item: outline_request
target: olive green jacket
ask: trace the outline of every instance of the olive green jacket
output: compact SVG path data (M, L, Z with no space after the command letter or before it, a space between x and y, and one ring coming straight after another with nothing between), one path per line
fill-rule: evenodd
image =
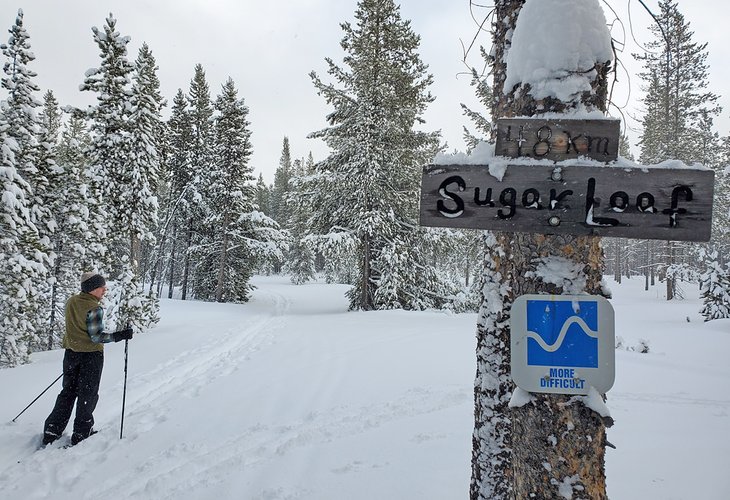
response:
M90 313L95 312L93 316L100 322L103 315L99 300L91 294L85 292L81 292L70 297L65 306L65 333L62 344L65 349L69 349L76 352L86 352L103 351L103 341L110 341L105 338L101 340L98 335L94 335L95 339L93 341L89 331L89 325ZM103 323L92 325L93 330L103 331Z

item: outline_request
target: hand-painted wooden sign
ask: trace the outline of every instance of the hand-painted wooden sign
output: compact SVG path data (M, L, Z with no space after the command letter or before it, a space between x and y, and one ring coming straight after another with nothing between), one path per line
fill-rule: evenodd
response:
M618 156L620 120L607 119L591 120L561 119L550 120L546 119L524 118L520 119L497 119L496 155L513 158L524 157L559 161L582 156L606 162L615 160Z
M420 212L421 224L425 226L482 229L511 232L587 235L683 241L708 241L710 237L714 176L712 170L660 168L631 168L590 166L508 165L501 181L490 175L488 165L428 165L423 170Z

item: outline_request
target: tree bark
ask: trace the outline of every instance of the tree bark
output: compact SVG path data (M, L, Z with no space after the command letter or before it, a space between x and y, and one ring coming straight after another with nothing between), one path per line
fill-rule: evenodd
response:
M193 228L192 230L193 223L193 219L194 218L190 217L187 230L187 234L185 252L183 275L181 287L182 289L181 299L186 300L188 284L189 273L190 267L190 249L192 242Z
M553 294L570 293L579 288L582 293L602 295L603 255L599 238L591 237L496 233L488 242L486 250L483 299L477 330L477 374L475 384L475 427L473 437L471 499L552 499L563 498L559 491L567 484L580 497L605 500L605 424L599 415L578 402L568 404L569 398L563 395L547 394L534 395L535 402L510 410L507 406L514 386L510 379L510 311L515 298L525 294ZM550 97L537 102L526 89L504 89L505 73L504 53L509 47L509 32L513 29L524 0L496 1L493 26L494 60L492 65L494 102L492 117L535 116L540 112L562 113L574 106ZM547 258L565 258L581 268L578 284L566 276L562 284L542 282L534 271ZM608 64L597 64L591 92L584 94L582 102L589 109L606 110Z
M671 240L666 243L667 262L667 266L665 274L666 286L666 300L669 301L674 299L675 293L675 281L674 277L671 272L671 268L675 262L675 253L674 244Z
M371 240L370 236L366 234L363 238L363 267L360 288L360 310L373 310L371 284L372 273L371 266Z
M168 280L169 278L168 298L171 299L173 298L173 292L175 280L175 271L177 240L177 224L173 229L172 242L171 240L170 260L169 273Z
M572 490L593 500L607 499L604 461L606 434L604 422L599 415L578 402L568 405L569 397L555 394L534 394L535 402L511 410L514 478L513 499L543 498L561 498L560 489L570 486ZM517 273L511 281L515 289L514 298L527 293L560 294L564 292L564 287L539 281L525 275L543 258L559 256L583 265L583 276L586 280L584 294L603 295L602 285L603 257L598 237L518 235L511 246L515 249L513 256Z
M227 212L224 217L222 230L223 236L221 255L215 296L216 302L223 302L225 278L225 272L227 264L229 234L228 236L229 215Z
M476 353L477 361L474 389L474 423L470 491L470 500L506 500L511 498L514 483L512 459L512 432L508 404L513 388L510 377L509 292L502 285L508 283L515 264L508 258L509 235L502 233L485 235L485 256L482 289L482 299L476 333L477 341ZM511 33L514 29L519 12L525 0L496 0L494 8L492 31L493 55L490 60L493 85L492 118L512 116L510 98L505 91L506 69L505 55L511 44ZM493 134L497 131L493 125Z

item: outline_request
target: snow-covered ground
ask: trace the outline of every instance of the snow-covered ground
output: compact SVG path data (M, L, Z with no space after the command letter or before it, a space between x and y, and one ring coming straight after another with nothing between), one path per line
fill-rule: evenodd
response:
M438 312L347 312L343 286L320 284L293 286L284 278L256 278L257 289L248 305L235 305L163 300L160 325L152 332L137 336L129 345L129 372L123 440L119 440L124 354L123 343L108 345L96 419L97 435L75 447L62 450L61 444L36 452L42 426L61 384L54 387L13 424L10 420L61 372L62 350L34 355L32 364L0 372L0 499L261 499L382 499L445 500L467 498L470 472L475 314L454 315ZM617 424L609 430L609 441L618 448L607 452L608 491L612 499L727 500L730 496L730 320L703 323L697 312L700 305L695 289L685 288L689 300L665 302L659 286L645 293L642 280L629 280L618 286L609 279L616 316L616 332L625 342L617 352L615 385L607 401ZM641 338L649 341L649 354L625 349L639 345Z

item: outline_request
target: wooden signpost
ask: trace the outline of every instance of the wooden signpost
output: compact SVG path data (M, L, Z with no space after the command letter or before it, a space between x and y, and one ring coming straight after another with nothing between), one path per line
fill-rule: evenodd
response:
M492 175L488 165L428 165L423 171L420 212L421 224L425 226L482 229L500 231L604 236L683 241L706 241L710 240L714 174L711 170L664 168L628 168L613 166L571 164L565 165L507 165L500 180ZM526 120L534 123L521 125L523 137L530 141L531 134L548 140L543 131L549 129L555 141L560 133L574 144L577 136L567 132L575 130L594 131L598 129L585 121L578 128L565 121ZM618 128L613 135L603 135L600 142L589 142L592 153L612 155L612 145L618 143ZM548 152L540 158L565 159L561 155L571 156L576 152L559 142L553 142L559 146L545 146ZM515 125L516 120L499 121L498 130L505 132ZM521 151L539 152L539 141ZM513 153L519 151L511 145Z
M590 120L581 120L559 119L550 120L524 118L520 119L498 119L497 124L497 134L495 155L504 157L546 159L558 161L577 158L581 156L605 162L609 162L617 159L619 143L620 121L616 119Z

